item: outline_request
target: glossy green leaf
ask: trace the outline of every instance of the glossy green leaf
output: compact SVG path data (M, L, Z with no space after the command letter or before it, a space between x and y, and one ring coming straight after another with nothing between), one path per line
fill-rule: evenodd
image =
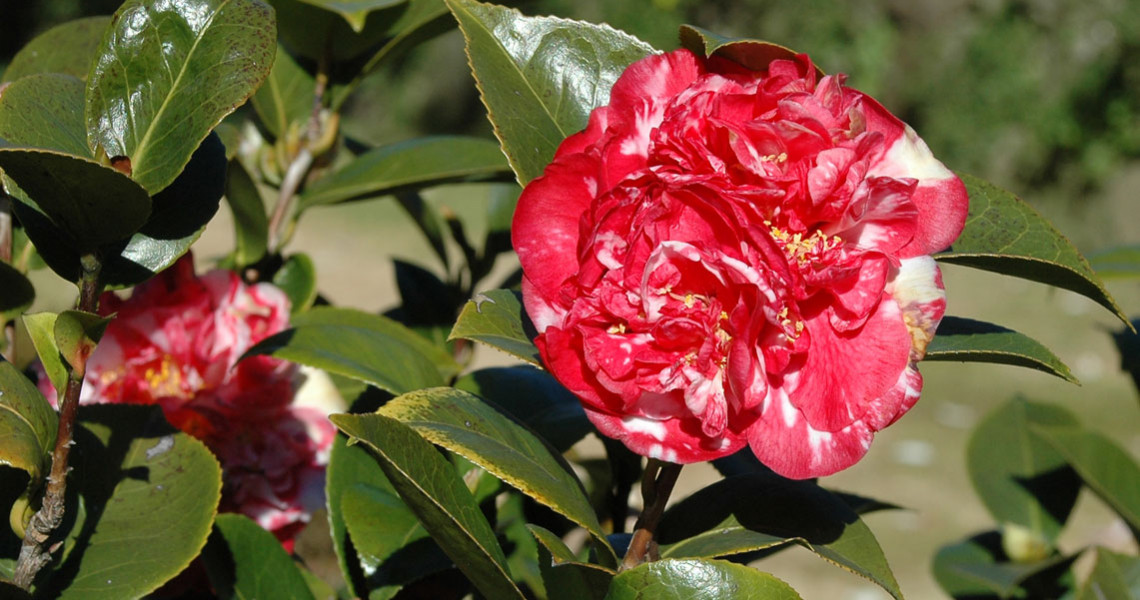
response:
M264 258L268 245L268 220L263 199L255 183L239 160L230 160L228 167L228 172L225 187L225 198L233 216L235 237L234 263L239 268L251 265Z
M1009 562L1002 552L1000 535L996 532L985 532L958 543L945 546L934 557L932 570L937 583L953 598L964 600L979 600L1014 597L1045 598L1060 598L1067 590L1068 568L1076 557L1057 555L1043 560L1025 563Z
M679 32L680 42L683 47L699 55L710 57L716 55L734 61L749 69L756 71L765 71L773 60L794 60L797 52L782 46L764 41L742 38L726 37L701 28L689 25L682 25ZM822 71L816 66L817 75L822 77Z
M639 600L647 598L658 600L687 600L699 598L731 598L735 600L800 600L800 595L787 584L770 574L761 572L746 566L718 560L681 560L666 559L648 563L618 574L614 578L605 600Z
M273 277L274 284L283 290L291 302L291 312L295 314L306 311L312 307L317 298L316 271L314 264L307 254L300 253L291 255Z
M39 35L27 44L15 55L0 79L0 83L17 80L29 75L44 73L53 73L64 74L83 79L87 77L91 63L105 31L111 21L110 16L95 16L73 20L54 27Z
M408 0L300 0L306 3L338 14L358 33L363 30L366 18L370 12L404 3Z
M1135 530L1140 530L1140 467L1130 455L1113 441L1096 431L1069 427L1055 427L1053 423L1042 423L1032 428L1033 433L1039 436L1064 458L1091 490L1114 510Z
M10 83L0 95L0 138L14 145L51 150L86 158L92 157L86 142L86 130L83 117L85 86L81 80L73 76L60 74L36 74Z
M1140 246L1134 245L1128 245L1109 248L1092 253L1087 256L1091 266L1100 277L1105 279L1114 278L1133 278L1140 277Z
M394 491L379 466L362 445L347 446L347 437L340 433L336 438L330 451L329 463L326 469L326 498L331 541L344 578L352 592L357 596L363 597L368 595L364 560L355 548L355 543L348 530L343 509L345 495L354 485L363 485L372 489Z
M1079 383L1068 367L1046 347L1028 336L995 324L970 319L948 316L943 318L936 335L927 348L925 360L937 361L979 362L1005 364L1032 368L1061 378L1073 383Z
M57 425L57 415L35 386L9 362L0 361L0 463L25 471L35 481L50 463L50 452L54 447Z
M128 177L117 171L92 160L45 150L7 146L0 143L0 167L36 204L35 208L47 217L69 240L43 240L49 244L63 243L77 253L92 252L101 245L119 241L131 235L143 226L150 214L151 201L146 191ZM39 248L42 242L29 230L29 235Z
M292 559L275 536L247 517L240 514L218 514L212 532L202 554L211 585L219 599L286 598L293 600L313 600L308 585Z
M653 48L638 39L606 26L551 17L526 17L514 9L468 0L446 0L465 38L468 58L491 122L520 184L525 184L542 173L564 138L585 128L591 109L608 103L611 87L628 65L654 52Z
M506 560L493 532L468 489L450 464L432 445L399 421L379 414L365 415L342 414L329 417L342 431L366 444L371 450L393 486L443 550L485 596L492 598L522 598L522 594L513 583L505 566Z
M960 174L969 194L970 202L965 228L950 249L935 256L939 261L982 269L1035 281L1071 290L1096 301L1127 323L1126 317L1087 261L1068 239L1029 205L1013 194L976 177Z
M62 390L66 387L67 377L67 371L55 341L55 324L58 314L54 313L43 312L23 315L22 320L42 365L45 370L52 385L57 390Z
M658 530L662 558L720 557L795 544L800 545L826 560L879 585L897 599L903 598L897 582L873 533L842 500L813 482L789 480L770 473L753 473L724 479L697 492L673 506L665 513Z
M548 442L559 452L564 452L593 430L593 426L586 417L580 401L547 372L530 366L519 366L481 369L465 375L455 382L455 387L475 394L490 401L532 429Z
M72 532L73 543L37 595L70 600L115 600L142 597L182 571L198 555L211 531L221 491L221 470L216 459L200 441L167 425L158 406L92 405L80 407L80 427L72 453L74 469L69 478L69 488L78 490L87 512Z
M303 68L284 47L278 46L273 67L268 77L251 99L252 104L266 129L276 138L282 137L294 123L299 125L306 123L311 116L313 109L315 89L315 77Z
M312 206L376 197L407 189L457 181L473 181L501 176L510 170L501 151L494 142L477 138L447 136L418 138L378 148L361 155L340 170L308 188L300 198L300 210Z
M378 413L397 419L431 442L466 458L530 497L586 529L610 555L602 559L603 564L617 564L595 513L579 482L566 464L555 457L545 443L480 398L461 390L443 387L412 392L398 397L381 408Z
M1064 457L1033 432L1032 425L1076 426L1076 419L1066 410L1057 406L1014 399L988 415L972 432L967 447L967 467L976 492L998 523L1012 523L1026 528L1050 541L1054 541L1072 510L1080 488L1080 482L1073 470L1067 467Z
M1076 600L1105 600L1117 598L1140 598L1140 558L1117 553L1103 548L1098 548L1096 561L1088 578L1081 587Z
M0 262L0 324L5 323L21 315L33 302L35 298L35 289L29 280L18 270L7 263Z
M494 290L478 294L464 306L448 339L467 339L480 342L513 355L541 368L541 359L528 331L533 330L522 306L520 294L510 290Z
M88 358L94 350L111 319L96 314L75 310L68 310L59 313L55 320L53 332L56 347L64 359L72 368L81 372L86 363Z
M167 187L180 173L207 134L225 117L252 95L271 70L276 46L276 27L272 8L257 0L181 0L174 2L127 1L120 7L100 47L88 79L86 117L89 147L103 150L108 157L124 156L130 159L133 178L153 195Z

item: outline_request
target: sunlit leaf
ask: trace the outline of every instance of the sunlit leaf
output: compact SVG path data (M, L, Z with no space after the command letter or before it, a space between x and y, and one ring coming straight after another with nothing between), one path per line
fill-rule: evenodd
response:
M54 27L39 35L27 44L15 55L0 79L0 83L16 80L29 75L44 73L54 73L70 75L82 79L86 78L96 51L111 20L110 16L93 16L70 21Z
M312 307L317 298L316 271L314 264L307 254L299 253L290 256L273 277L273 283L285 292L291 303L291 312L295 314L306 311Z
M541 359L527 331L533 329L523 309L519 293L508 290L493 290L478 294L465 305L448 339L468 339L486 344L538 366L542 366Z
M1101 278L1107 279L1112 278L1133 278L1140 277L1140 246L1134 245L1107 248L1098 252L1090 253L1087 257L1091 266Z
M1096 431L1076 428L1055 427L1053 423L1043 423L1032 428L1034 434L1039 435L1068 462L1087 486L1123 518L1135 530L1140 530L1140 474L1140 467L1130 455L1113 441Z
M9 362L0 361L0 463L26 471L33 480L38 478L50 464L49 455L54 446L57 426L57 415L36 387Z
M358 33L364 28L365 20L368 14L374 11L403 3L408 0L301 0L301 1L338 14Z
M1060 598L1068 590L1069 568L1076 556L1056 555L1043 560L1023 563L1010 562L1001 549L1001 536L996 532L985 532L958 543L945 546L939 550L933 561L933 574L940 586L953 598L963 600L982 600L1013 597L1044 598Z
M947 316L940 323L936 335L927 348L927 352L924 360L996 363L1027 367L1048 373L1074 383L1079 383L1068 367L1046 347L1030 337L995 324L969 319Z
M326 497L330 532L333 548L345 580L351 590L358 596L367 596L368 590L363 570L366 564L355 548L355 542L350 538L343 509L343 499L347 491L357 484L394 492L379 466L362 445L347 446L345 435L339 434L334 441L326 473Z
M79 79L70 75L56 74L39 74L28 76L9 84L0 95L0 138L14 145L51 150L86 158L93 157L86 143L86 131L83 114L84 108L84 83Z
M801 596L791 587L771 574L761 572L746 566L719 560L690 559L686 560L665 559L647 563L615 575L605 600L637 600L648 598L663 600L686 600L700 598L731 598L735 600L800 600Z
M465 375L455 382L455 387L471 392L490 401L535 431L559 452L564 452L593 430L593 426L588 420L578 398L564 387L548 372L528 366L518 366L481 369Z
M213 588L218 598L223 600L255 598L287 598L295 600L313 600L312 595L304 578L291 558L274 535L244 515L238 514L219 514L216 518L213 529L202 555Z
M92 313L75 310L69 310L59 313L54 322L53 334L56 347L63 358L73 369L81 374L88 358L93 352L111 319Z
M1097 558L1092 570L1077 596L1077 600L1104 600L1116 598L1140 598L1140 558L1113 552L1104 548L1097 548Z
M57 317L57 313L42 312L22 315L22 320L42 365L52 385L57 391L65 388L67 380L67 371L55 341L55 324Z
M275 62L269 76L251 99L253 105L266 129L277 138L283 137L293 123L306 124L313 111L315 88L315 78L296 61L283 46L278 46Z

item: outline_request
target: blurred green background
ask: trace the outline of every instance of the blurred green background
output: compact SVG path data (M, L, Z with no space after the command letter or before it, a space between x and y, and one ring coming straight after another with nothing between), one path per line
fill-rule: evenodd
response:
M1140 191L1140 1L1120 0L535 0L511 3L530 15L549 14L611 24L664 49L675 49L677 25L688 22L725 35L766 39L809 54L825 72L849 74L848 84L871 94L915 128L947 166L992 180L1029 200L1086 252L1140 241L1137 195ZM1132 383L1120 370L1109 332L1120 327L1104 310L1078 296L1039 285L960 268L945 268L951 314L994 321L1029 334L1053 349L1084 383L1080 388L1032 371L991 365L923 364L927 382L923 399L904 420L880 434L864 462L828 480L830 485L897 503L910 510L879 513L868 518L909 598L942 598L928 571L936 548L994 525L970 487L964 464L964 448L973 424L1014 393L1063 404L1140 456L1140 409ZM467 67L461 38L454 30L418 48L397 66L374 74L346 108L345 133L367 144L381 144L431 133L491 134ZM392 202L365 202L312 211L298 230L293 249L310 253L316 263L322 292L336 303L377 311L395 302L390 257L421 262L431 251ZM119 0L0 0L0 70L24 43L53 24L81 16L114 12ZM792 583L808 599L860 600L886 597L879 589L802 552L787 552L760 565ZM1061 544L1067 552L1098 542L1135 553L1134 544L1090 493L1084 492ZM479 186L456 186L428 193L429 200L477 221L484 192ZM209 228L199 247L199 257L219 256L233 244L227 226ZM1108 284L1127 313L1140 314L1140 285L1119 279ZM712 474L695 466L682 474L682 486L697 487ZM57 305L70 301L64 284ZM375 267L361 273L361 256ZM481 236L482 223L474 222L471 234Z

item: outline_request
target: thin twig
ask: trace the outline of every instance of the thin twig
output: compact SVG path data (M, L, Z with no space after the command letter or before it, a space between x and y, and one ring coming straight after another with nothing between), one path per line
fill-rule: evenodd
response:
M642 480L643 509L637 520L631 541L620 568L624 570L633 568L643 563L657 556L655 536L656 529L683 465L649 459Z
M32 517L27 527L12 582L28 591L39 570L52 561L51 553L59 547L60 541L48 545L53 533L63 519L69 454L73 441L73 433L85 371L86 356L78 357L80 364L70 365L67 387L60 406L57 437L52 456L52 465L41 507ZM78 310L94 313L98 307L98 297L102 287L99 281L101 263L94 255L85 255L81 260L82 269Z

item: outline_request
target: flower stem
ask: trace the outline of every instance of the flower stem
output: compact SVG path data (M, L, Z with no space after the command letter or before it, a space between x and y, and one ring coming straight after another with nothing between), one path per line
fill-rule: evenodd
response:
M51 552L58 548L62 540L56 540L51 544L53 532L63 520L69 454L73 441L73 434L86 364L70 365L67 385L59 410L59 422L56 440L52 456L52 465L41 507L32 517L27 527L12 582L28 591L39 571L51 561ZM81 258L82 272L80 282L79 310L93 313L97 311L99 294L102 286L99 281L101 264L96 256L89 254Z
M656 529L680 472L682 465L650 459L643 474L642 485L643 509L637 520L629 547L620 567L621 570L631 569L647 561L657 559L657 545L655 539Z

